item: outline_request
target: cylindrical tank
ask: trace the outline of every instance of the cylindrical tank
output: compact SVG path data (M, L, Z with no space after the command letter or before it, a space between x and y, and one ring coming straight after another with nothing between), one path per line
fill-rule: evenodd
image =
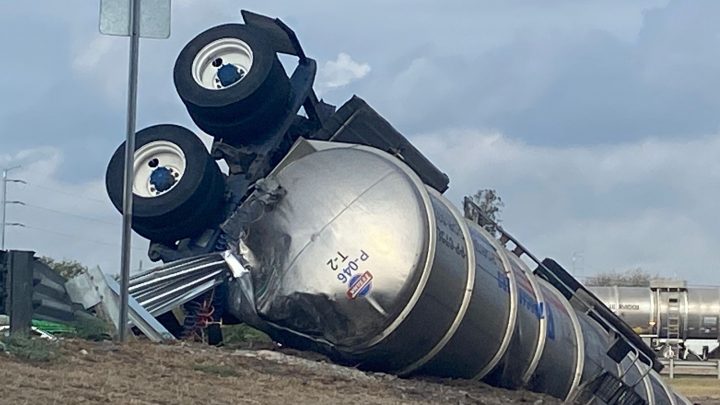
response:
M418 374L475 379L510 388L524 387L565 399L572 399L606 371L634 385L634 390L645 402L675 404L672 394L654 372L630 361L629 366L637 371L619 374L617 366L605 353L612 342L609 333L585 313L576 311L564 296L548 283L534 276L523 262L505 249L486 230L464 219L446 198L423 185L419 178L399 160L389 154L364 146L323 146L317 151L283 164L271 177L286 191L283 197L247 227L241 246L253 279L254 305L265 327L313 342L341 360L363 368L406 375ZM661 386L662 390L652 390L653 384Z
M654 297L649 289L645 287L630 287L604 286L602 287L589 287L589 290L595 294L599 299L622 319L632 327L635 332L642 335L655 333L654 324L656 308Z
M686 321L685 335L687 339L713 339L720 340L719 326L720 318L720 288L716 287L688 287L686 291Z
M718 324L720 320L720 288L714 287L685 287L683 282L672 286L666 282L665 284L654 284L648 287L601 286L589 288L595 295L638 333L642 335L648 335L662 339L667 338L682 340L689 339L720 339ZM677 328L673 328L673 323L677 324Z

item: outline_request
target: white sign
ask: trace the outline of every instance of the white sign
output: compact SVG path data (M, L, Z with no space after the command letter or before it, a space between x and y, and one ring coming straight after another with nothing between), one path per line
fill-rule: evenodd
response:
M140 3L140 37L149 38L164 39L170 37L170 30L171 0L138 0ZM100 15L100 32L105 35L124 36L130 36L130 0L101 0Z

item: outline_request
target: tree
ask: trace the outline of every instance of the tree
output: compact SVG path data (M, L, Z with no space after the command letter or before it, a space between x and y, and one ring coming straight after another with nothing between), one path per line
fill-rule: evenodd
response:
M615 286L638 287L648 287L651 280L657 277L657 276L652 275L638 267L627 271L619 272L614 271L601 273L587 278L585 285L590 286Z
M66 279L69 279L79 274L84 271L87 271L87 267L77 261L65 259L61 260L56 260L47 256L43 256L38 259Z
M476 215L471 218L493 235L497 235L497 229L495 224L499 224L501 221L499 215L504 205L504 203L495 189L481 189L471 196L471 200L479 207L483 215L481 216Z

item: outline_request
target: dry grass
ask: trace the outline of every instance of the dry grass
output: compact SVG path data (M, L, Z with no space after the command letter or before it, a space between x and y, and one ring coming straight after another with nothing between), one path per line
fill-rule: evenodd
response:
M250 356L237 351L192 344L159 345L137 341L123 346L108 342L65 341L58 346L60 357L44 363L22 361L5 353L0 353L0 404L158 404L169 405L254 403L259 404L331 404L350 403L373 404L489 404L534 403L539 400L544 405L560 403L554 399L532 393L491 388L481 383L409 380L389 376L367 375L359 379L355 374L322 363L308 361L312 366L286 363Z
M699 401L701 404L720 403L720 381L716 377L704 376L680 376L673 379L663 377L670 386L690 399Z
M35 363L40 363L53 361L59 356L57 344L41 338L35 338L20 336L13 336L0 339L0 349L15 358L24 361Z

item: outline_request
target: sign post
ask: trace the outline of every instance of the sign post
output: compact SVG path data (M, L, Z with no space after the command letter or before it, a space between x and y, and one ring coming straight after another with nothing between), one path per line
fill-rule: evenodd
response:
M170 33L170 0L101 0L100 23L100 33L107 35L130 36L128 92L127 108L123 205L121 268L120 311L118 330L120 342L125 342L126 338L128 318L128 303L129 275L131 255L132 194L132 186L134 174L134 163L137 93L139 54L139 37L160 38L168 38Z

